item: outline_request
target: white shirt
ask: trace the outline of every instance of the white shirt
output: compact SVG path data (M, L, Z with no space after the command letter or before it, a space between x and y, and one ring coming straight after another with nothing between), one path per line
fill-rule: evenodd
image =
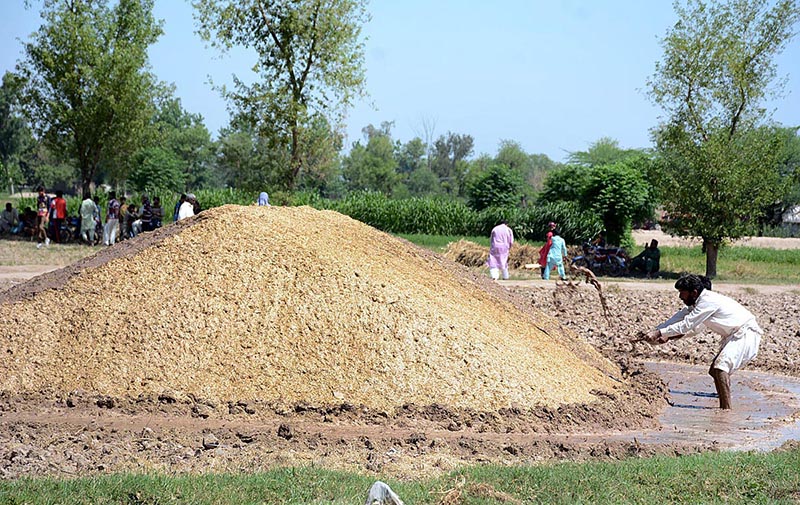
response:
M679 321L682 321L691 310L694 306L685 306L677 312L666 321L657 326L656 329L662 330L667 327ZM704 332L706 328L704 324L700 324L693 328L683 336L692 336L696 334Z
M194 216L193 206L190 202L186 201L180 205L178 216L178 220L182 220L186 218Z
M661 334L665 336L673 336L690 334L700 331L702 325L726 338L743 326L748 324L758 332L762 333L756 322L755 317L751 312L734 300L728 297L706 289L699 296L694 306L685 308L674 315L667 323L675 321L661 329Z

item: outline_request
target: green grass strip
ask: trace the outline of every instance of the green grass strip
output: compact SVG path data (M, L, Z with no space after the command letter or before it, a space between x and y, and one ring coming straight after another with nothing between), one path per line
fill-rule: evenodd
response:
M434 504L439 502L448 490L460 494L460 503L471 504L508 503L511 498L527 503L582 504L745 503L796 503L800 498L800 447L792 450L767 453L712 453L680 457L633 458L616 462L567 463L509 467L493 465L469 467L439 478L408 481L384 479L407 504ZM0 482L0 504L157 504L180 503L205 504L361 504L375 477L311 468L280 468L265 473L232 475L184 475L180 476L120 474L70 480L42 479L24 479Z

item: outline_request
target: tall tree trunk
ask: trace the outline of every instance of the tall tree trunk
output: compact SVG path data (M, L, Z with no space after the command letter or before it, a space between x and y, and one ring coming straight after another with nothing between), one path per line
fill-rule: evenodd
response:
M299 145L299 139L300 133L297 125L293 125L291 132L291 158L290 162L291 168L291 179L288 183L288 189L294 190L301 166L301 155Z
M720 242L710 239L704 238L704 246L706 254L706 276L711 279L715 278L717 273L717 260Z

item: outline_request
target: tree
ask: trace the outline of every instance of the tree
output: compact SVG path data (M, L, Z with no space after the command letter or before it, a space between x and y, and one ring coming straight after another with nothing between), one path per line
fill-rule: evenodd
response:
M392 194L394 187L400 181L397 172L398 164L394 157L394 145L390 133L391 123L383 123L382 128L379 130L370 125L362 129L367 143L363 146L359 141L354 144L349 155L344 158L342 164L342 174L349 190L353 191L364 190L379 191L387 195Z
M582 151L570 152L568 158L568 162L573 165L592 167L608 165L630 158L640 156L642 151L635 149L621 149L617 140L609 137L602 137L590 145L587 151Z
M498 152L494 159L496 163L500 164L517 171L521 174L529 172L531 167L531 161L529 156L524 150L519 142L508 140L501 140Z
M593 210L601 219L607 233L607 242L628 247L633 245L630 235L633 220L645 220L652 216L656 204L646 175L649 171L650 160L645 155L613 163L591 168L587 178L581 199L585 206Z
M530 157L530 168L528 173L524 174L526 181L532 188L536 192L542 191L545 179L550 172L561 166L561 164L552 160L545 154L532 154Z
M364 51L360 28L368 19L365 0L195 0L193 4L199 25L198 33L215 47L226 50L236 45L254 50L259 57L254 67L261 80L249 85L234 77L234 91L221 90L239 114L259 129L260 135L270 139L275 148L285 147L290 154L289 169L285 186L294 188L307 155L305 138L308 133L309 118L317 114L323 115L333 124L338 124L341 115L356 97L365 95Z
M33 144L33 140L29 129L19 110L19 100L22 83L18 76L10 72L6 72L3 76L0 90L0 186L8 184L9 192L14 193L14 185L23 181L24 177L22 165Z
M435 141L434 146L435 157L432 166L434 171L439 177L442 187L449 193L453 195L459 195L462 189L467 170L466 159L472 154L474 147L474 141L473 136L449 133L445 136L441 136Z
M426 166L423 166L414 170L408 174L404 182L408 191L411 196L423 197L437 195L441 193L441 189L438 177Z
M210 134L204 123L201 115L190 113L183 108L179 98L173 97L171 88L157 104L157 110L152 123L156 137L154 145L170 154L169 158L177 160L178 173L180 177L178 187L164 186L182 191L207 186L213 186L215 176L213 172L214 148ZM162 182L171 181L174 174L170 173ZM151 151L144 159L151 158L155 152ZM172 167L171 161L167 166Z
M800 10L794 0L779 0L771 7L766 0L688 0L685 8L676 2L675 9L679 19L663 40L664 54L648 84L650 96L655 103L664 108L669 117L652 132L662 162L655 174L664 208L676 219L673 229L679 233L702 237L706 253L706 276L715 277L718 252L724 240L739 238L751 228L745 224L756 218L763 207L780 198L784 188L779 185L777 151L781 151L779 135L771 129L760 128L768 124L769 114L760 103L764 98L779 91L780 87L771 86L777 74L774 59L794 36L794 26L800 16Z
M580 204L584 203L584 195L591 177L591 168L574 165L566 165L549 172L546 177L544 182L542 191L538 197L539 203L547 203L560 201L575 202Z
M610 243L628 246L631 224L635 220L643 220L651 217L655 204L655 200L647 176L652 172L650 159L641 154L637 157L625 159L616 163L592 167L568 165L550 172L545 181L544 189L539 198L539 203L572 202L585 211L591 211L601 219Z
M154 87L154 78L148 71L147 49L162 33L161 26L152 16L153 0L118 0L111 9L107 0L73 0L68 2L45 0L41 13L44 23L25 46L25 58L18 66L19 73L26 79L22 98L34 129L42 140L62 159L76 160L80 169L82 189L88 190L99 165L105 161L125 158L135 151L152 113L151 91Z
M287 150L280 150L273 147L269 140L259 135L255 128L247 122L234 121L230 126L222 131L218 143L218 156L217 163L222 175L224 182L230 186L255 191L262 191L266 188L279 188L283 190L289 168L289 158Z
M779 172L782 184L788 188L786 193L782 199L774 201L764 209L759 221L759 235L763 235L764 228L781 226L783 215L786 211L800 203L800 134L800 127L791 127L789 128L778 128L778 134L784 137L783 149L779 156Z
M407 174L427 166L424 158L426 153L426 148L424 142L418 137L416 137L405 144L402 144L397 150L396 157L399 165L398 169L400 173Z
M133 185L135 189L141 192L159 190L167 190L179 192L185 191L184 176L181 170L182 160L173 152L162 147L148 147L137 152L135 159L135 166L128 179Z
M467 196L470 207L479 211L489 207L516 207L524 194L524 181L518 169L495 163L467 183Z
M340 164L340 154L343 144L343 136L341 132L335 130L325 116L317 114L312 117L307 128L304 143L305 156L303 165L298 177L297 188L312 191L324 196L328 195L335 196L341 191Z

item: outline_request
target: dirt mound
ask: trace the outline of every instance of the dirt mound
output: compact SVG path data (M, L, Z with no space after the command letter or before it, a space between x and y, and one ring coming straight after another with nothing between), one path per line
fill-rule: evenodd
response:
M468 267L477 267L485 265L488 259L489 248L463 239L456 242L451 242L447 247L444 256L452 261ZM522 268L526 265L534 265L538 264L539 254L539 248L526 244L514 244L509 252L508 264L510 269L518 269Z
M326 405L347 403L390 412L405 404L439 405L480 411L589 403L628 388L608 376L619 376L619 369L543 314L531 315L501 289L440 257L335 212L301 208L225 206L105 250L73 266L38 277L1 295L0 325L0 391L18 394L41 392L59 395L78 390L115 397L198 397L225 401L256 400L285 405Z

